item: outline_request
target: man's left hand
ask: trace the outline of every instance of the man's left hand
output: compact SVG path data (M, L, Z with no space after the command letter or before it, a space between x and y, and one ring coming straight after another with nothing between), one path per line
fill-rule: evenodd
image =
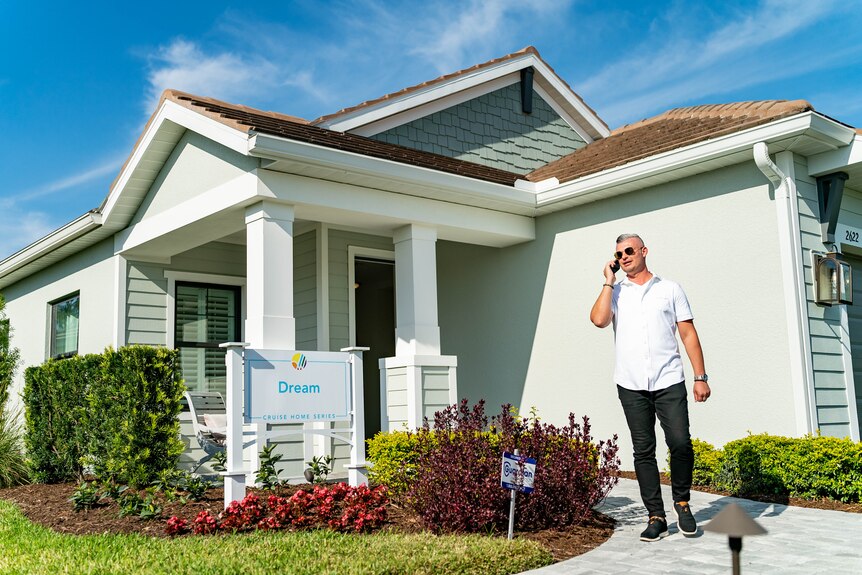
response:
M695 402L704 402L710 397L711 393L710 387L707 382L701 381L694 381L693 391Z

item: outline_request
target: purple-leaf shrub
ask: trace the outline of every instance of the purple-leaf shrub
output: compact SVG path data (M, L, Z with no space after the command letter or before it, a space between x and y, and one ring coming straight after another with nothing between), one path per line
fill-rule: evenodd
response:
M500 470L503 451L513 452L518 448L522 458L531 457L538 461L532 494L519 494L516 501L516 525L519 529L542 528L575 524L589 517L594 506L603 500L617 481L616 473L619 467L617 437L594 444L587 416L579 423L571 413L567 425L560 427L540 422L537 417L521 418L514 415L511 406L503 405L501 414L493 418L490 426L484 411L484 400L471 407L466 400L436 413L432 429L428 421L417 433L418 450L417 475L406 498L429 528L439 531L463 531L472 532L502 530L507 527L510 492L500 486Z

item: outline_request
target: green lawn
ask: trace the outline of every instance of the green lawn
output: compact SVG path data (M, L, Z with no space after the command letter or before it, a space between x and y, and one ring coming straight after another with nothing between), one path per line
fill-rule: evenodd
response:
M290 533L284 532L259 532L250 534L209 536L189 536L172 539L159 539L136 535L103 535L75 536L59 534L29 522L12 503L0 500L0 573L43 574L188 574L199 575L228 574L265 574L282 573L315 575L326 574L480 574L484 575L516 573L552 563L549 552L533 542L476 536L435 536L427 534L393 534L353 535L322 531Z

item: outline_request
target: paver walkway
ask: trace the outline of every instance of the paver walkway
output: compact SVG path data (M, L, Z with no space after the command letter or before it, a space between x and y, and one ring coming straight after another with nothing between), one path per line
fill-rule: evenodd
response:
M728 503L736 502L756 521L769 532L765 535L744 538L741 554L741 574L778 574L785 575L840 574L855 575L862 574L862 514L804 508L758 502L692 491L691 504L695 517L701 528ZM671 573L679 575L731 574L731 557L727 537L700 529L697 536L687 539L677 531L669 486L663 486L663 495L668 511L670 535L659 542L645 543L637 538L646 525L646 512L641 502L636 480L622 479L598 509L619 521L614 534L606 543L587 553L559 563L527 572L532 575L615 574L648 574Z

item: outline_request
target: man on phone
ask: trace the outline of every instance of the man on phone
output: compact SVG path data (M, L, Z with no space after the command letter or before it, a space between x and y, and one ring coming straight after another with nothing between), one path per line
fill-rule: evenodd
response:
M668 535L667 521L661 493L659 472L656 459L656 416L661 424L669 450L673 501L679 531L688 537L697 534L697 526L689 505L694 458L690 435L687 396L683 366L676 337L679 333L694 372L693 397L696 402L706 401L711 393L704 365L703 353L687 298L679 284L650 273L646 263L647 248L638 234L624 234L617 237L614 259L605 263L603 269L604 283L590 314L591 323L602 329L613 323L616 354L614 380L632 438L635 470L643 502L649 514L648 525L639 538L643 541L657 541ZM626 276L617 284L615 274L621 268Z

